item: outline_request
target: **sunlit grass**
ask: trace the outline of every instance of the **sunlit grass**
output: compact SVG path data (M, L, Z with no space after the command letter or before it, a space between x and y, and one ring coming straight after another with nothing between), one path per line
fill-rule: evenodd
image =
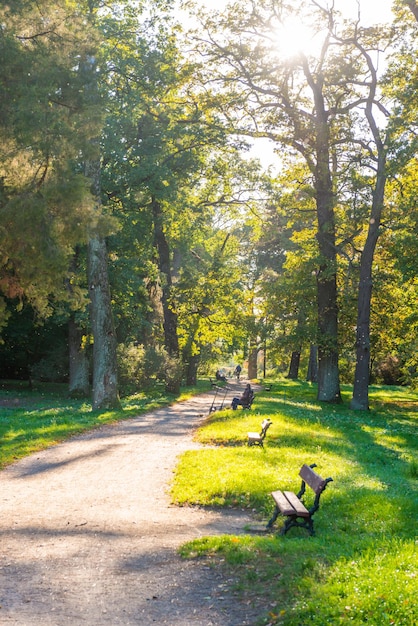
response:
M386 541L384 551L379 543L364 550L362 554L350 559L346 557L339 559L327 570L318 571L317 581L313 576L304 580L303 584L308 585L310 593L308 598L298 600L283 623L295 626L304 623L321 626L325 623L334 624L407 624L411 626L416 623L416 609L414 599L417 590L416 565L417 551L413 541L400 541L395 539ZM326 603L327 622L323 621L324 613L316 608Z
M210 537L198 539L183 546L181 552L185 558L204 558L215 565L227 567L237 579L236 588L245 595L246 600L260 607L260 624L282 624L286 626L353 624L412 626L418 623L416 597L418 590L416 523L418 516L417 480L418 476L417 447L418 394L399 388L371 388L371 412L351 412L348 404L328 406L315 402L313 387L305 383L275 382L273 392L258 393L252 411L225 411L211 415L196 435L200 442L210 444L211 448L187 452L180 460L173 482L172 497L177 503L237 507L253 511L259 519L257 533L249 531L245 536ZM320 509L315 515L316 536L310 538L303 529L292 529L286 537L260 532L272 513L273 503L270 492L275 489L299 490L298 469L305 463L316 462L319 474L334 479L322 496ZM272 420L264 448L248 448L245 443L247 430L258 430L262 420L267 417ZM342 393L348 401L350 391L347 387Z

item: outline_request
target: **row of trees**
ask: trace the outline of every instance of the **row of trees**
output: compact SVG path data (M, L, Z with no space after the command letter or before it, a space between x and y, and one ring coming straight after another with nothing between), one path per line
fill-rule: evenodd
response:
M16 324L15 309L30 305L39 320L51 318L69 327L70 391L86 394L89 384L90 348L92 344L93 408L118 405L117 351L124 364L138 357L149 362L146 376L156 371L162 360L167 389L176 391L183 375L193 385L199 363L223 352L249 356L249 376L257 376L257 354L262 347L277 362L292 352L291 376L298 375L298 359L305 346L318 347L318 399L340 402L341 364L345 380L354 375L353 409L367 409L371 359L394 353L403 366L406 383L415 370L416 299L415 239L412 235L416 226L414 134L417 110L413 95L416 80L414 2L399 2L396 21L386 27L362 27L361 19L345 22L337 12L313 1L297 10L278 0L239 3L220 14L200 14L201 26L185 38L167 2L103 4L96 0L29 3L17 0L2 10L0 82L5 95L0 104L0 131L2 135L0 209L2 213L0 287L3 294L0 315L4 338ZM281 24L294 15L315 28L322 43L319 52L300 51L289 58L271 44ZM248 140L270 139L280 155L280 172L263 171L259 163L244 156ZM352 345L357 349L355 373ZM377 64L384 58L385 72Z

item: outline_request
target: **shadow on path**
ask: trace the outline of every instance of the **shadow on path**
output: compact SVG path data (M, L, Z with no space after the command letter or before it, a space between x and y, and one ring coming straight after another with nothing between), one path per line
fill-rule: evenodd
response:
M239 601L232 593L233 580L223 580L221 571L210 568L202 561L182 561L177 554L177 548L186 541L200 536L225 533L240 534L251 519L240 511L224 513L192 507L175 507L170 504L167 492L178 455L187 450L202 447L193 441L193 431L207 414L213 398L212 391L181 403L92 431L24 459L0 472L0 551L0 624L62 626L84 624L93 626L122 624L186 626L242 626L254 624L257 610Z

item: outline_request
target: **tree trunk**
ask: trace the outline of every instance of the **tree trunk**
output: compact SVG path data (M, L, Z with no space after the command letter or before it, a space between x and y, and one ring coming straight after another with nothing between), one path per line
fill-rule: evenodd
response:
M248 361L248 379L252 380L257 378L258 371L257 364L258 351L257 346L255 341L250 341L250 345Z
M171 301L172 283L172 279L169 246L163 228L163 214L161 208L160 203L154 199L152 204L154 223L154 238L155 244L158 254L158 261L159 269L162 275L162 297L164 337L165 346L168 352L172 356L179 356L179 350L177 328L177 315L173 309Z
M198 367L200 360L200 355L198 354L189 357L186 366L186 386L195 386L197 383L197 373Z
M113 321L107 266L107 248L104 239L99 237L90 239L88 245L88 269L91 318L91 322L93 337L93 396L92 405L94 410L103 409L120 408L120 402L118 393L117 364L116 348L117 344Z
M93 384L92 405L94 410L121 407L118 392L116 343L116 335L113 320L108 272L108 258L105 238L91 232L88 244L88 281L90 300L90 312L93 337ZM97 215L101 215L101 185L100 138L96 137L91 143L91 155L85 162L85 176L90 179L92 194L95 199ZM81 70L84 75L84 79L86 102L93 106L97 107L99 102L97 79L97 64L95 59L92 55L81 64Z
M339 383L337 355L334 351L332 354L326 354L321 358L318 348L318 390L317 399L328 402L341 403L342 399L341 399Z
M88 397L90 393L89 376L89 361L86 347L82 341L84 333L77 325L72 315L69 321L69 395L76 398L81 397Z
M195 341L196 336L199 328L199 319L197 315L189 330L188 337L182 352L182 360L185 366L186 384L189 386L195 386L197 383L197 371L200 360L200 346Z
M310 75L310 81L314 96L316 109L316 156L315 179L317 218L318 227L317 236L320 258L320 263L317 273L318 342L318 401L341 403L338 360L338 323L336 274L337 268L335 238L334 196L330 168L330 155L329 151L330 141L328 120L322 90L321 78L315 83Z
M153 198L152 205L154 224L154 240L158 255L158 263L160 272L162 276L162 300L163 316L164 344L170 357L179 359L178 328L177 315L173 308L171 299L172 293L172 277L169 245L163 229L163 214L160 203ZM166 380L166 390L171 393L179 393L182 380L175 378L171 378Z
M418 4L417 0L406 0L405 2L408 7L409 7L415 18L418 23Z
M309 358L307 376L306 380L309 382L316 383L318 382L318 355L317 346L311 345L310 348L310 354Z
M287 378L293 380L297 380L298 378L299 372L300 358L301 354L299 349L298 351L293 351L291 356L291 360L290 364L289 371Z
M164 340L162 331L163 327L163 321L162 298L160 281L156 280L147 281L147 290L150 306L146 314L145 320L149 330L142 335L141 342L146 346L150 346L161 345Z
M368 392L370 371L370 316L372 292L372 268L375 249L379 234L383 205L386 180L386 159L384 146L382 144L378 160L376 184L373 195L372 207L369 222L368 233L361 257L357 317L356 342L356 364L352 399L349 407L356 410L369 410Z
M264 380L266 378L267 364L267 349L266 342L264 342L263 353L263 376Z

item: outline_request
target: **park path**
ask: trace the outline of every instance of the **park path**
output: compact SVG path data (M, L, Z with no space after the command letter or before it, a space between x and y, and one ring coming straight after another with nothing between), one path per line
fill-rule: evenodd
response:
M204 561L182 561L177 554L177 548L186 541L200 536L226 533L239 534L252 519L240 512L216 512L193 507L173 507L167 492L178 455L185 451L201 447L193 439L193 431L207 414L213 398L213 391L181 403L98 429L21 460L0 472L0 624L17 626L138 625L165 624L171 626L237 626L254 625L261 609L241 601L232 593L233 579L225 580L221 571L211 567Z

